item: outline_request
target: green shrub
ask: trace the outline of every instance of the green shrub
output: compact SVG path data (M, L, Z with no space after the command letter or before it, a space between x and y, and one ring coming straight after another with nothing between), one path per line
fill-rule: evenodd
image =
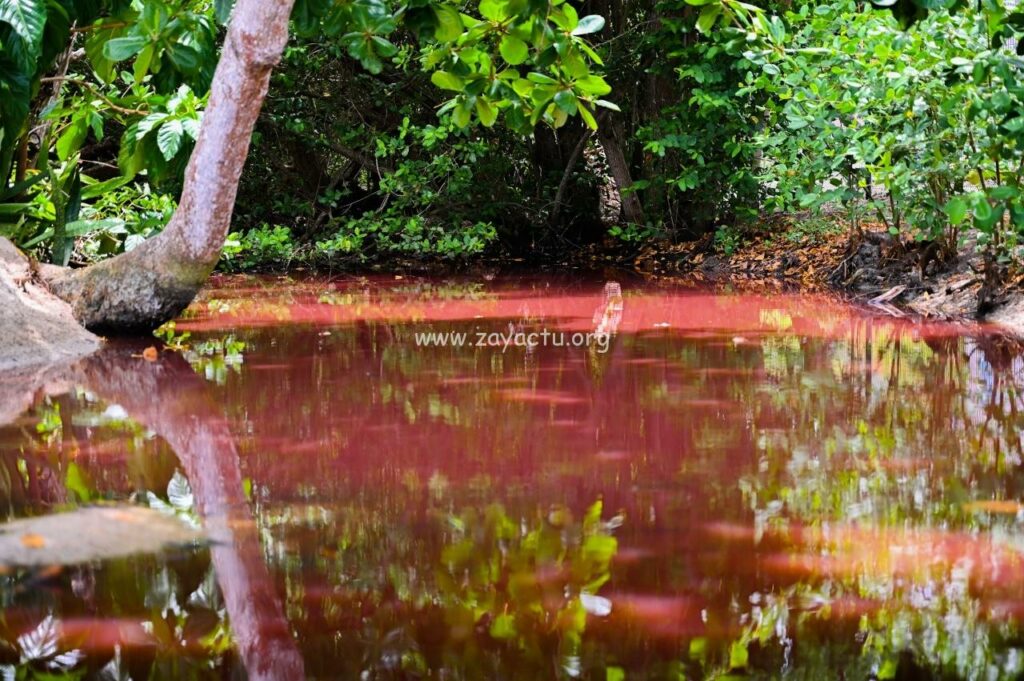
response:
M286 267L296 257L296 246L292 238L291 230L287 227L278 225L274 226L265 224L244 234L234 233L229 234L222 252L221 266L229 270L245 270L258 268L277 269Z

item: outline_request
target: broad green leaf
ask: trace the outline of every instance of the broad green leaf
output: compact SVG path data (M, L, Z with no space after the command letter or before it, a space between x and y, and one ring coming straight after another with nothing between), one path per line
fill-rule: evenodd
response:
M163 123L157 131L157 144L160 151L165 160L169 161L174 158L180 149L184 132L181 121L176 119L171 119Z
M503 59L508 63L512 65L519 65L526 61L529 55L528 47L525 42L511 35L506 35L499 44L499 51Z
M216 18L219 23L223 25L227 25L236 0L214 0L214 9Z
M968 210L968 205L962 198L956 197L947 202L945 207L945 211L952 225L958 225L962 223L966 217Z
M749 653L746 644L740 641L734 641L730 647L729 660L729 665L731 669L743 669L748 665L749 659Z
M457 76L449 72L443 71L435 71L431 76L431 82L436 86L442 89L459 92L463 91L465 84L463 80Z
M118 62L123 61L139 53L147 44L147 39L141 36L129 36L125 37L115 38L106 43L103 48L103 56L113 62Z
M58 157L62 161L66 160L79 150L87 135L88 131L88 125L86 119L81 116L77 116L59 137L55 145Z
M0 21L8 24L16 35L25 43L25 51L29 59L35 60L40 54L46 17L46 3L42 0L0 0Z
M1003 126L1007 131L1015 133L1024 131L1024 115L1018 115L1004 123Z
M69 462L65 476L65 487L76 495L79 502L88 502L92 495L92 485L88 476L77 463Z
M999 217L998 213L993 209L987 198L981 195L975 203L974 210L974 220L975 226L979 231L986 232L990 231L993 225L998 221Z
M184 131L194 141L198 140L198 138L201 126L201 121L196 118L186 118L181 120Z
M576 80L575 84L581 91L589 95L602 96L610 93L612 90L611 86L600 76L596 75L590 75Z
M193 47L178 43L173 45L166 53L177 70L184 72L192 72L196 70L199 65L200 59L200 55Z
M398 48L388 40L380 36L373 36L372 40L375 47L375 51L382 57L389 57L393 56L398 52Z
M715 22L722 12L722 6L717 4L705 6L702 10L696 23L696 27L698 31L704 34L709 33Z
M468 102L465 98L461 98L452 111L452 119L455 124L460 127L466 127L469 125L471 114L470 106Z
M572 115L578 110L576 94L570 90L560 90L554 95L554 99L556 106L567 114Z
M141 139L147 135L151 130L155 128L164 120L169 116L164 112L156 112L148 115L142 119L134 126L135 130L135 139Z
M497 118L497 109L488 101L485 98L481 97L476 100L476 110L481 123L486 127L492 127Z
M93 69L98 77L105 83L111 82L115 75L114 67L116 63L104 56L104 49L106 45L122 28L98 29L90 32L84 45L89 64Z
M463 31L463 25L458 11L450 5L443 4L433 6L433 11L438 23L435 33L435 39L441 42L453 42L461 36Z
M501 21L507 18L503 2L499 0L482 0L479 5L479 11L481 16L492 21Z

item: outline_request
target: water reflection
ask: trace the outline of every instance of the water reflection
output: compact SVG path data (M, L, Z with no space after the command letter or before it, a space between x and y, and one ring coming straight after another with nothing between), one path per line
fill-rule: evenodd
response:
M725 675L874 678L915 677L1013 678L1023 672L1019 621L1024 614L1020 417L1024 364L1019 347L985 329L878 318L823 298L743 295L541 280L492 284L367 280L326 282L231 279L209 290L165 338L170 346L151 364L130 348L106 354L66 375L0 436L10 516L103 498L158 498L170 507L179 466L198 512L223 543L189 557L224 607L209 649L179 643L170 657L225 671L243 663L251 677L286 678L699 678ZM81 600L70 576L45 577L55 618L88 610L93 624L144 620L117 599L149 599L162 588L187 603L187 588L159 587L167 559L83 568L107 602ZM423 333L594 332L614 332L606 353L592 347L423 345ZM13 621L21 596L7 595L5 619ZM107 663L85 647L85 664ZM10 642L31 627L2 634Z
M173 670L180 659L221 652L232 643L251 679L302 678L303 664L264 561L255 522L244 493L235 441L204 382L181 357L170 352L152 362L129 347L110 347L69 367L53 370L62 382L88 392L87 401L103 400L111 405L100 414L99 427L104 428L104 418L122 423L144 439L161 438L176 455L185 475L173 474L167 488L168 509L197 513L213 543L208 552L224 609L220 612L208 606L214 586L205 582L193 590L178 590L163 599L162 613L141 621L110 619L100 610L97 620L63 617L55 603L34 630L18 633L15 645L22 663L38 662L44 669L73 673L82 661L95 666L98 658L110 658L110 673L122 673L120 652L151 652L151 660L167 660ZM83 454L77 449L58 464L16 457L14 467L26 470L27 486L9 478L12 499L27 496L47 507L50 503L87 502L104 492L94 488L76 460ZM65 435L74 442L75 410L64 407L71 423L61 416L60 401L47 401L35 429L46 443L62 453ZM189 625L205 617L214 626L199 641ZM201 615L183 612L176 601L182 593L202 609ZM114 580L103 585L118 602L126 589ZM140 596L152 608L153 594L148 591ZM15 603L22 585L16 582L11 590ZM222 621L226 613L232 628L229 637ZM148 491L151 503L163 504L161 498ZM160 577L169 582L171 574L165 567ZM123 561L123 568L146 561ZM50 483L42 489L37 483L41 479ZM94 584L88 594L98 595Z

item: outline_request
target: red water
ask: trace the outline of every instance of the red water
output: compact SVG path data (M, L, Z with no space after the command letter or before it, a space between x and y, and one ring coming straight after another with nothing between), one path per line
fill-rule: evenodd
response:
M10 518L84 500L129 499L161 506L176 501L167 489L187 480L193 496L178 511L203 523L216 542L211 549L3 576L5 662L42 669L72 649L64 667L94 670L111 665L143 678L204 678L246 673L253 678L621 679L701 678L727 673L808 678L1016 678L1024 668L1019 621L1024 615L1024 500L1020 436L1024 356L1016 343L980 327L895 319L821 297L714 293L620 281L621 287L551 278L490 282L395 279L310 280L227 278L217 280L178 322L171 345L148 363L137 346L115 345L77 370L67 388L40 391L28 413L0 431L0 449ZM25 636L54 640L51 648L28 656Z

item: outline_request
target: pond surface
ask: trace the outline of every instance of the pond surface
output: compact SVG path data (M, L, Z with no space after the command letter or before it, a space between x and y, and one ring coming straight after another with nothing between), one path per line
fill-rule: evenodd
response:
M0 578L0 671L24 678L500 679L885 678L1018 678L1024 671L1024 475L1022 469L1024 355L1015 343L985 329L880 316L826 298L715 293L632 283L529 278L474 282L390 278L322 280L217 278L159 345L117 343L36 394L30 410L0 430L0 510L10 519L108 499L149 505L206 527L213 546L63 568L7 570Z

